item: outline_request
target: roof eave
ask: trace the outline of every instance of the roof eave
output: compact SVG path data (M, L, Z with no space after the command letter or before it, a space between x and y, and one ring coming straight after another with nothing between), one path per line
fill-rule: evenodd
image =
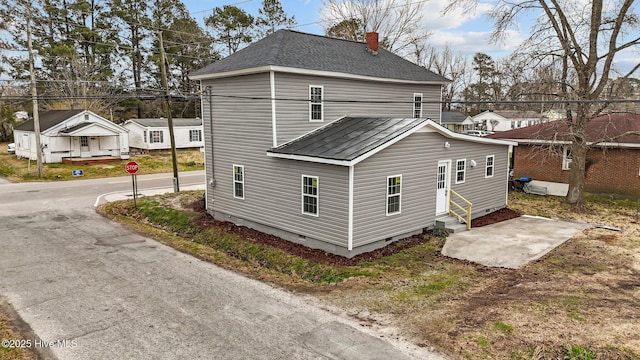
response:
M348 79L393 83L415 84L428 85L445 85L452 82L446 78L438 81L434 80L413 80L385 78L338 72L298 68L269 65L250 68L224 72L206 74L194 75L188 76L192 80L212 80L222 78L254 74L274 71L278 72L303 75L309 75Z

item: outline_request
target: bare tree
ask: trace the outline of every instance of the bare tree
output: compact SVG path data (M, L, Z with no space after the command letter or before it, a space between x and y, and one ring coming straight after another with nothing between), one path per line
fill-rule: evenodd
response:
M570 135L573 160L569 176L569 191L566 201L571 204L580 205L584 199L585 169L586 157L589 146L586 131L588 123L608 106L605 100L597 104L608 84L616 56L622 52L637 48L640 43L640 38L635 30L640 23L635 0L613 0L606 3L602 0L592 0L588 2L577 2L570 0L522 0L518 1L498 0L491 14L495 25L494 40L499 40L518 20L520 16L528 16L538 19L527 42L527 48L538 57L553 58L562 62L562 72L559 99L567 101L567 123ZM447 11L459 6L476 6L477 0L451 1ZM629 69L623 77L628 77L637 72L640 67L640 63Z
M363 41L366 31L380 33L380 45L388 50L401 53L410 48L411 42L417 39L425 39L430 35L421 24L424 1L386 0L323 0L324 9L322 13L322 19L325 25L325 33L331 30L331 36L339 36L343 33L348 34L347 39ZM349 30L345 32L346 25L350 25ZM358 34L353 31L364 31Z
M414 43L415 47L415 55L416 63L443 77L447 78L452 81L447 87L443 89L443 100L448 102L443 104L442 109L451 111L453 107L451 101L453 99L461 96L468 83L467 75L470 73L470 65L466 56L461 53L455 53L450 45L446 45L443 49L439 50L432 46L426 46L422 47L419 43Z

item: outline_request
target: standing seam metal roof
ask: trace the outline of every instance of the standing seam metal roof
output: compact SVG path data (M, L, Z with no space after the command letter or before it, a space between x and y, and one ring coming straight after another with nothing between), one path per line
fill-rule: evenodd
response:
M368 51L365 43L346 40L282 29L221 60L215 62L189 75L194 76L202 76L267 66L275 66L349 74L371 77L400 80L424 82L449 83L449 80L382 48L375 55Z
M343 160L350 161L374 149L409 131L426 123L429 119L423 118L381 118L359 117L345 117L320 128L297 139L268 151L273 153L315 157L336 160Z

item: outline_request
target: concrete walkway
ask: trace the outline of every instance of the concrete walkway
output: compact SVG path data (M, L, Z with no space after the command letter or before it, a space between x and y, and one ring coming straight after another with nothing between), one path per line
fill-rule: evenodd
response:
M478 228L473 228L469 231L451 234L448 238L442 250L442 254L449 257L475 262L490 267L499 267L516 269L525 265L529 262L538 259L577 234L590 226L585 224L566 222L537 217L522 216L517 218Z

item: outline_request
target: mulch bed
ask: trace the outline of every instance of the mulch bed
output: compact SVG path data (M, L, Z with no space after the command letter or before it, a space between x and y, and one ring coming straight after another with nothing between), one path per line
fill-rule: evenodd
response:
M194 221L196 226L203 227L214 226L226 232L234 234L251 241L280 249L288 253L298 256L311 262L324 264L332 266L353 266L362 261L373 261L396 253L402 250L435 240L430 237L423 236L430 231L391 243L385 247L349 258L344 257L284 240L278 237L271 235L243 226L238 226L230 222L216 221L202 208L200 200L193 202L190 207L201 215ZM480 227L518 217L519 213L513 210L505 208L476 219L472 221L472 227Z

